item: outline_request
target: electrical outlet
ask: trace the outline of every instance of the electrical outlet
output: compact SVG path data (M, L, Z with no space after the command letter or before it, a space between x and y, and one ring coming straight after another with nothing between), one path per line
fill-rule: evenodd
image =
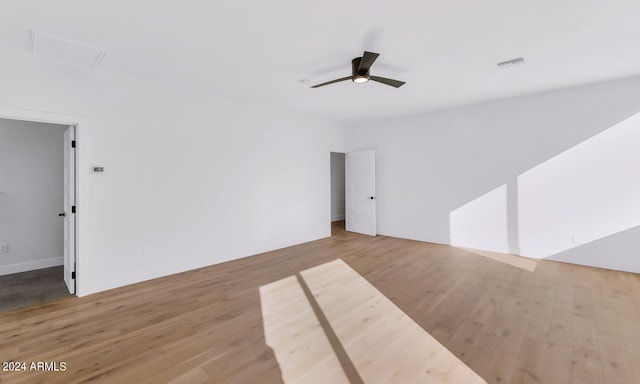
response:
M143 256L147 257L151 256L151 247L147 246L144 246L143 249Z
M8 253L8 243L0 243L0 253Z

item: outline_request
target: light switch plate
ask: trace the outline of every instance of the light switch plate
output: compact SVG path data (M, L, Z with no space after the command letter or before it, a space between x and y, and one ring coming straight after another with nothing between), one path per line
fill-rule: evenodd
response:
M96 189L92 189L91 192L92 199L103 199L105 196L105 190L101 188L94 188Z

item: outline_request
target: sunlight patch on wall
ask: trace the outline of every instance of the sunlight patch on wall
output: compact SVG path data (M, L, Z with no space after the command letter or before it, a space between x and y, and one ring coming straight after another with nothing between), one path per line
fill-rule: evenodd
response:
M522 174L518 178L518 220L521 255L540 258L549 256L636 226L640 224L640 142L640 113L616 125Z
M505 253L509 253L508 238L507 199L507 185L503 185L458 208L450 213L450 228L451 244L455 246L473 248Z

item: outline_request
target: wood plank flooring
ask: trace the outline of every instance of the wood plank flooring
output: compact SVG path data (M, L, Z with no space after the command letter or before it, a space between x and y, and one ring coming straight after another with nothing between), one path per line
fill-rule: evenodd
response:
M547 261L540 261L533 272L519 268L459 248L380 236L373 238L344 232L337 227L333 237L80 298L71 297L0 314L0 361L67 363L64 372L0 372L0 383L284 383L283 374L274 352L266 343L259 288L340 258L453 354L489 383L640 383L640 276L633 274Z
M411 319L365 279L351 268L341 258L301 272L302 284L308 287L312 300L317 302L328 322L359 374L363 382L393 384L397 383L470 384L485 384L487 383Z

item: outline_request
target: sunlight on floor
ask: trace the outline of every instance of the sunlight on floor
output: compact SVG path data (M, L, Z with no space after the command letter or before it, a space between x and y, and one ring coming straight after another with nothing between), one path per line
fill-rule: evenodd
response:
M284 383L314 383L318 382L335 383L349 383L340 363L331 346L321 326L296 277L291 276L259 288L266 343L273 350L282 372Z
M364 383L487 383L475 373L424 330L373 286L343 261L339 259L301 272L301 276L336 337ZM348 382L336 356L296 277L292 276L260 288L266 342L273 349L281 368L284 381L288 384L298 382L321 383Z

